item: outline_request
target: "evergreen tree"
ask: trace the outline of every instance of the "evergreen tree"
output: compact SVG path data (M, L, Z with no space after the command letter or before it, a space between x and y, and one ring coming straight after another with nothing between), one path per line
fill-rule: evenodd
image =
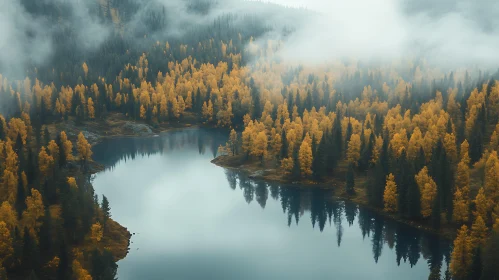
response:
M299 148L297 147L295 147L293 151L293 168L291 174L291 178L294 180L300 179L301 177L301 171L299 157Z
M470 270L470 274L469 279L476 279L480 280L482 276L482 262L481 255L482 255L480 246L479 247L475 249L473 256L473 261Z
M59 239L61 240L59 251L59 263L57 271L57 278L58 280L62 280L71 279L72 272L71 265L70 255L68 251L68 246L67 248L66 242L63 237Z
M359 162L359 169L364 171L368 169L370 166L370 162L372 158L374 145L375 138L374 137L374 133L371 133L369 138L369 142L364 147L361 151L361 158ZM360 137L363 141L364 144L364 136Z
M349 165L346 177L346 193L349 195L355 195L355 188L354 173L354 169L353 164L349 164Z
M328 133L326 132L323 136L313 157L313 161L312 165L313 175L315 180L320 181L325 177L327 168L327 153L326 140Z
M107 224L107 220L111 217L110 210L110 205L108 200L106 196L104 194L103 197L101 206L103 213L103 218L104 218L103 222L104 226Z
M284 159L288 157L288 151L289 147L286 135L286 133L285 129L282 129L281 138L282 143L280 152L279 153L279 157L280 159Z
M39 268L40 260L39 252L37 246L36 242L31 236L27 227L24 230L22 255L21 264L24 271L28 272L33 271L37 272Z

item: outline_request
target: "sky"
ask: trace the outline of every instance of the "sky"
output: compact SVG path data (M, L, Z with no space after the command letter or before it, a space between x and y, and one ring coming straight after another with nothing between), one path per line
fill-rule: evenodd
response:
M305 8L317 11L325 15L309 22L291 40L288 50L283 53L289 57L298 54L298 59L309 61L322 61L325 57L352 56L363 59L378 58L392 59L398 56L423 55L435 64L454 67L463 66L478 66L488 68L497 68L499 61L499 1L483 0L354 0L347 1L337 0L271 0L271 2L287 6Z

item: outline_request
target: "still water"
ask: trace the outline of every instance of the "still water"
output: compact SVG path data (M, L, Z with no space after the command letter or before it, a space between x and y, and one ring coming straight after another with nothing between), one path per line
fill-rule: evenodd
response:
M437 237L385 218L369 210L351 203L332 199L331 193L326 190L317 190L252 181L247 176L216 166L209 162L216 156L217 147L226 141L227 132L193 128L164 133L158 137L109 139L94 147L94 159L106 165L106 170L95 175L93 183L97 194L107 196L110 202L112 217L134 233L129 255L118 263L119 280L208 279L224 280L269 279L427 279L432 267L440 267L444 276L449 256L449 243Z

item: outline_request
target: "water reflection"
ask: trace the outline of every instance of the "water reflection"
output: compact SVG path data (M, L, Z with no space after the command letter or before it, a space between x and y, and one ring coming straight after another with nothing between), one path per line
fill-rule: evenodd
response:
M255 201L264 209L270 194L272 199L281 203L282 209L287 216L288 227L299 224L300 220L309 215L313 228L317 227L322 233L327 226L336 228L336 238L338 247L340 247L345 226L352 227L356 219L363 238L370 238L372 246L373 261L377 263L383 252L385 243L390 250L395 250L396 262L399 267L401 263L408 263L412 267L416 265L421 258L428 263L430 270L439 269L443 266L447 268L450 255L449 242L439 239L435 235L417 230L407 225L386 218L378 213L363 207L359 207L354 203L333 198L332 190L309 189L292 185L282 185L250 179L246 173L233 170L226 168L225 173L230 188L234 190L239 186L247 203Z
M133 160L138 156L142 157L157 154L166 154L170 151L182 149L193 149L195 146L201 156L208 152L214 159L217 155L218 147L227 141L227 132L219 129L203 129L191 128L189 129L173 130L155 137L127 137L111 139L106 139L93 148L93 159L98 162L105 165L107 169L112 169L121 161Z
M94 160L106 165L107 169L96 176L93 183L97 193L106 195L111 201L113 218L138 234L132 238L131 252L125 260L119 262L119 280L138 279L357 279L424 279L431 273L435 280L447 270L449 257L449 242L384 217L373 211L350 202L334 199L330 190L301 188L296 185L284 185L253 180L244 173L217 167L209 162L216 154L218 146L226 142L227 133L223 131L200 129L186 129L163 134L159 137L108 139L94 147Z

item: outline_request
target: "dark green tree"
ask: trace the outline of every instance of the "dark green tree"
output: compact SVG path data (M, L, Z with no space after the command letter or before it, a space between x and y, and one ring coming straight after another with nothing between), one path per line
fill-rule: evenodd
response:
M354 168L353 164L349 164L348 170L346 176L346 193L349 195L355 195L355 189L354 172Z

